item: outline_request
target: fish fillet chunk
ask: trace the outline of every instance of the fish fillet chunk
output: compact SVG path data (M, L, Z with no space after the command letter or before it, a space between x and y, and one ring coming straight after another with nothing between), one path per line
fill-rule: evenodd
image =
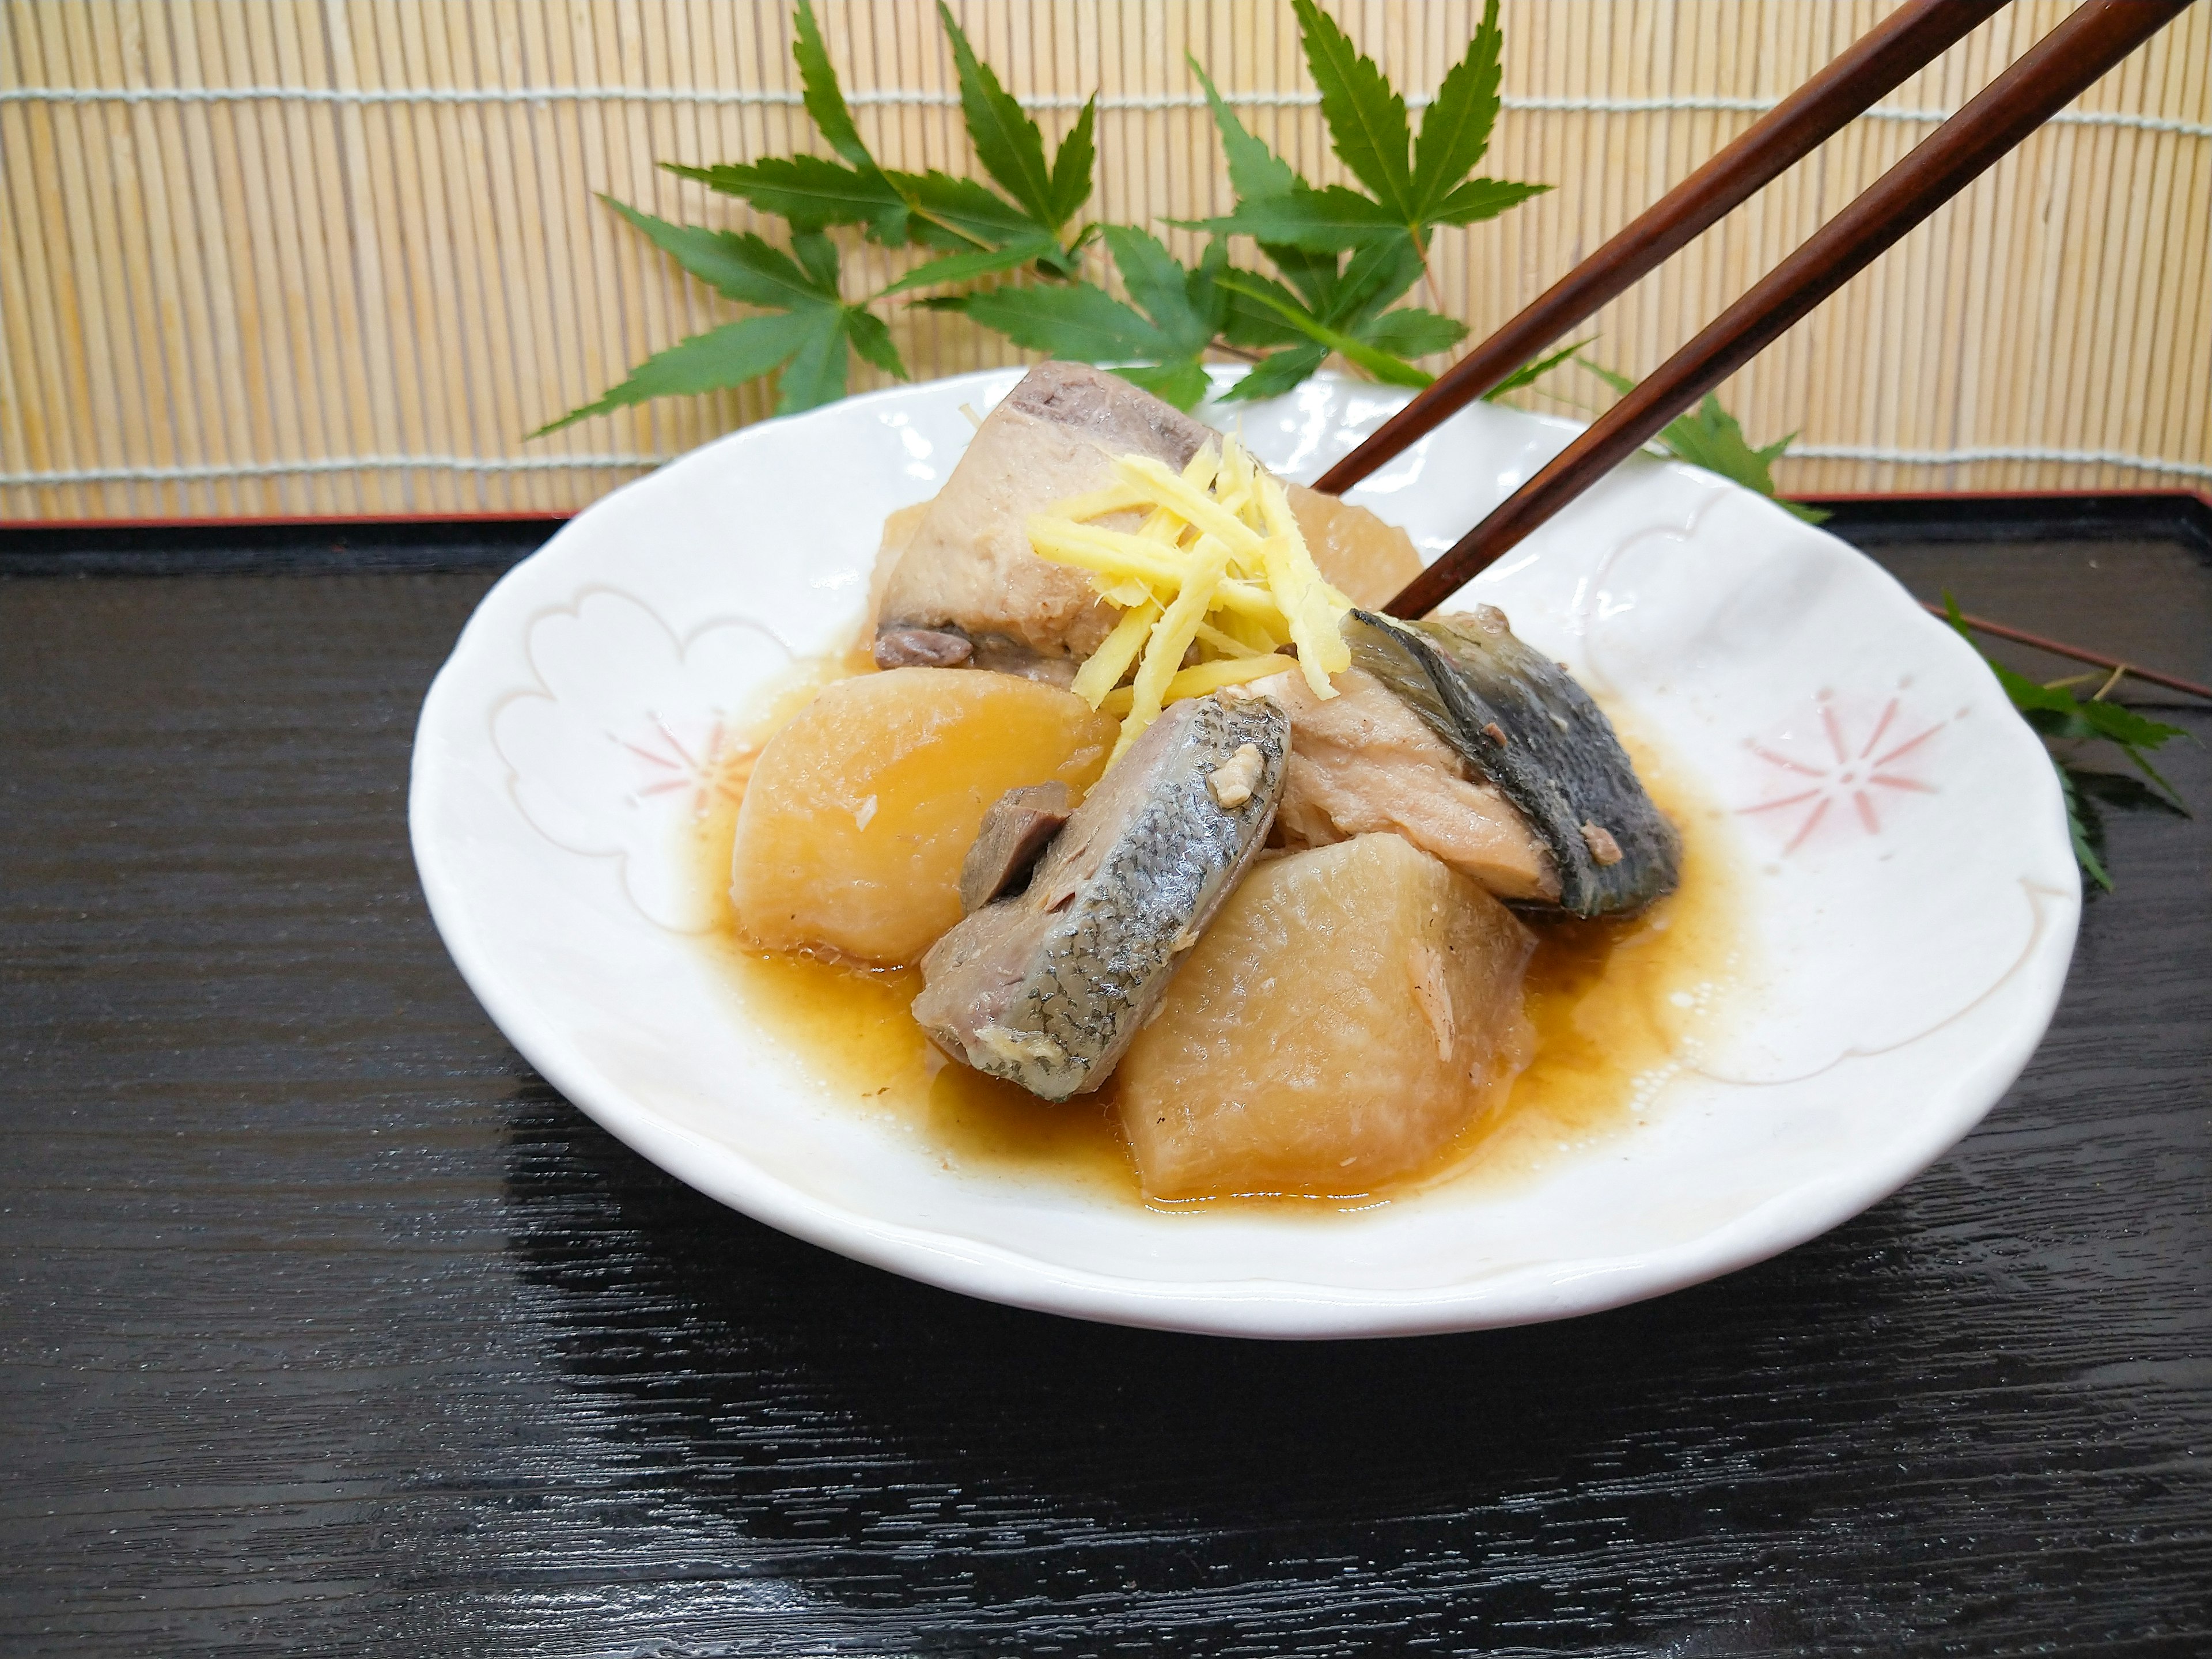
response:
M986 905L944 935L921 961L926 988L912 1006L915 1017L946 1054L1057 1101L1097 1088L1109 1075L1163 994L1176 967L1264 843L1281 795L1290 744L1290 720L1280 704L1267 697L1215 696L1172 704L1091 793L1047 851L1023 894ZM1211 784L1212 773L1231 767L1237 786L1218 792ZM1239 753L1248 746L1257 754L1257 769Z
M1120 378L1080 364L1051 362L1032 369L987 417L890 571L876 610L879 632L909 637L916 629L953 629L978 641L995 637L1046 657L1087 657L1110 631L1118 613L1096 596L1085 572L1042 560L1030 549L1025 520L1056 502L1113 484L1113 459L1133 453L1153 456L1180 470L1214 434L1209 428ZM1133 514L1099 520L1113 527L1134 527Z
M1338 696L1322 702L1295 672L1253 683L1285 705L1292 724L1292 754L1278 821L1281 840L1293 848L1323 847L1369 833L1395 833L1505 900L1556 902L1561 890L1554 860L1517 810L1493 782L1471 775L1463 759L1380 681L1356 667L1334 678Z

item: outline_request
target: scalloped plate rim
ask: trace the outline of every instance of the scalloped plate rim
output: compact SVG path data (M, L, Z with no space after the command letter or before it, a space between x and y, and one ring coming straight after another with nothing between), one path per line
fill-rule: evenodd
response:
M708 1196L789 1235L921 1282L1012 1306L1137 1327L1232 1336L1307 1339L1395 1336L1504 1328L1599 1312L1701 1283L1783 1253L1864 1212L1920 1174L1977 1125L2029 1061L2057 1008L2079 919L2079 887L2063 926L2036 939L2007 979L2022 975L2023 1012L1949 1089L1925 1100L1927 1131L1844 1174L1799 1183L1682 1242L1630 1255L1559 1262L1413 1290L1325 1285L1255 1277L1206 1281L1163 1280L1072 1267L958 1235L885 1221L799 1190L738 1152L655 1114L544 1019L521 984L494 962L471 923L452 852L428 829L451 781L440 764L439 732L474 654L507 607L568 557L571 528L680 469L711 465L769 428L842 419L906 401L981 391L1021 371L994 369L849 397L836 404L743 428L696 448L591 504L536 551L503 574L471 614L424 698L410 770L410 836L432 919L464 979L502 1033L550 1084L625 1145ZM1578 422L1515 411L1552 431L1578 432ZM1915 608L1909 616L1964 650L1948 629Z

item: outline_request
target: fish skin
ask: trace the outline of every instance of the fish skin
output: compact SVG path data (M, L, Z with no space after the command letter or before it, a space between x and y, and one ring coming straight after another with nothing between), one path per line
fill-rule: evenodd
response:
M1282 791L1291 738L1288 713L1270 698L1215 696L1171 705L1097 785L1054 842L1023 894L985 905L940 939L922 960L925 987L912 1012L935 1042L952 1056L1056 1102L1097 1088L1105 1080L1164 993L1177 963L1265 842ZM1262 763L1249 799L1224 809L1208 789L1208 775L1250 743Z
M1680 837L1650 800L1607 717L1565 671L1512 635L1503 612L1486 605L1468 614L1405 623L1356 609L1344 629L1355 664L1384 682L1481 776L1495 783L1553 855L1562 890L1556 907L1519 902L1521 908L1589 917L1630 914L1674 890L1679 878ZM1607 832L1620 856L1601 865L1585 823Z

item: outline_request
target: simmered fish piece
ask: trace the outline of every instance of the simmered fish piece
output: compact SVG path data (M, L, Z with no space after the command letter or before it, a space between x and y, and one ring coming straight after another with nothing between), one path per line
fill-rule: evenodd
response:
M1079 364L1050 361L1032 369L985 419L940 493L931 501L884 584L876 616L880 636L948 628L976 641L992 635L1043 657L1081 657L1093 651L1113 625L1115 611L1095 595L1085 572L1039 559L1030 549L1025 520L1056 501L1111 485L1114 458L1132 453L1154 456L1180 470L1213 434L1210 429L1117 376Z
M1334 678L1336 697L1322 702L1297 673L1253 682L1253 688L1282 702L1292 720L1292 753L1278 821L1279 837L1293 848L1320 847L1373 832L1395 832L1506 900L1556 902L1561 890L1551 854L1497 786L1470 773L1462 757L1375 677L1356 667Z
M1680 837L1650 799L1606 716L1565 671L1512 635L1503 611L1484 605L1474 611L1408 623L1354 610L1345 626L1354 663L1384 684L1512 803L1552 856L1559 882L1558 908L1577 916L1631 912L1671 890L1678 879Z
M938 497L895 512L887 521L871 592L869 620L878 666L966 665L1066 684L1072 670L1060 665L1089 655L1112 627L1116 611L1097 597L1085 572L1037 558L1028 542L1026 519L1067 499L1112 485L1114 459L1132 453L1153 456L1180 470L1217 433L1120 377L1075 363L1039 364L985 419ZM1356 604L1380 605L1418 574L1421 563L1407 533L1358 507L1289 483L1285 493L1317 569ZM1134 528L1137 514L1099 519L1109 528Z
M1290 727L1283 708L1270 699L1208 696L1172 705L1108 773L1058 835L1023 894L984 906L942 937L922 960L926 988L912 1006L915 1017L945 1052L1054 1101L1096 1088L1109 1074L1200 933L1265 841L1281 792Z

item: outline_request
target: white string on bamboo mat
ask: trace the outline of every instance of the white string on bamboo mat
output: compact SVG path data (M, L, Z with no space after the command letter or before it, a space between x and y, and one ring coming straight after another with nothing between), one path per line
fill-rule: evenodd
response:
M600 87L349 88L275 86L234 87L61 88L37 87L0 88L0 102L102 103L216 103L283 101L361 106L391 105L489 105L564 102L627 102L777 106L800 106L802 94L781 89ZM1763 113L1775 107L1779 100L1697 96L1618 99L1507 95L1501 99L1505 109L1532 112L1632 114L1681 112ZM2125 112L2069 111L2051 117L2051 124L2117 127L2212 138L2212 125ZM957 107L957 94L932 89L887 88L848 94L851 106ZM1158 111L1207 107L1199 94L1102 94L1097 101L1101 111ZM1243 107L1308 107L1320 103L1316 91L1226 93L1224 101ZM1948 119L1954 111L1877 106L1864 111L1862 118L1933 125ZM1078 110L1087 101L1070 94L1021 97L1019 103L1031 110ZM1433 100L1430 94L1407 94L1408 107L1421 108Z
M579 470L655 468L675 458L672 455L596 454L519 458L477 458L428 454L340 457L199 465L108 467L0 474L0 488L117 483L186 483L225 479L392 471L487 472L537 472Z
M344 457L195 466L129 466L0 474L0 488L120 483L173 483L374 471L503 472L654 468L677 457L673 455L591 454L569 456L474 458L441 455ZM1948 466L1984 462L2018 462L2106 466L2212 480L2212 465L2109 451L2032 447L1975 447L1946 450L1914 450L1861 446L1808 444L1792 447L1786 459L1851 460L1914 466Z

